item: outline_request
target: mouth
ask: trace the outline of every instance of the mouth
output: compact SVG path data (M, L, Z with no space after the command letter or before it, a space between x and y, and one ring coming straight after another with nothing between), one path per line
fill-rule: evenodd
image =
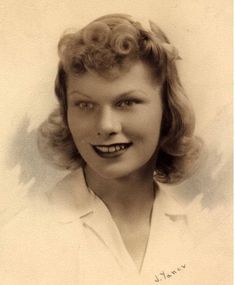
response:
M104 145L92 145L93 148L96 153L103 158L110 158L122 155L123 153L127 151L127 149L133 144L131 143L116 143L118 144Z

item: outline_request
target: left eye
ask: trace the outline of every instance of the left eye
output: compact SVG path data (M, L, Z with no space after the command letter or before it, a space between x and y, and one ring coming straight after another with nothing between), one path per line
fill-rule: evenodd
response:
M117 106L122 108L123 107L129 107L133 105L139 103L135 100L126 99L128 100L124 100L117 103Z

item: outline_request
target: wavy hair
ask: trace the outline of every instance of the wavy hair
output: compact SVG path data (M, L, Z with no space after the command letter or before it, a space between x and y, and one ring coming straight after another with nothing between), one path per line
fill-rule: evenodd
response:
M202 142L198 137L194 136L195 119L193 110L180 81L175 61L180 58L176 49L169 41L167 37L155 23L149 21L149 29L144 28L141 22L135 21L129 15L117 14L110 14L97 19L89 24L81 30L63 35L58 44L59 64L55 84L55 92L60 106L49 115L48 119L38 128L38 142L39 150L46 159L61 168L72 170L82 166L84 162L75 145L67 123L67 100L66 95L68 73L80 74L93 70L105 78L116 78L124 71L128 70L132 62L140 60L146 63L151 69L154 76L162 85L163 114L159 144L159 149L155 171L155 177L159 182L168 183L174 183L182 181L191 174L199 155Z

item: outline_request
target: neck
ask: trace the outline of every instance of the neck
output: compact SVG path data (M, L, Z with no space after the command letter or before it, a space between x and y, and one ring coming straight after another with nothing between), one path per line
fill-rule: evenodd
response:
M122 215L136 215L136 212L139 212L140 207L142 210L151 208L154 198L153 170L141 170L128 176L115 179L107 179L102 177L88 167L85 167L84 171L85 171L86 180L88 185L96 195L100 197L109 209L111 213L118 214L122 213Z

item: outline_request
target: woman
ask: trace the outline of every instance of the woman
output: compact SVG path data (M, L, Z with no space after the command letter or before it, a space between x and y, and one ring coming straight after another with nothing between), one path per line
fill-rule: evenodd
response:
M59 43L58 49L60 59L55 89L60 106L39 129L39 148L45 156L59 166L73 171L49 194L50 205L54 214L48 215L51 210L46 209L48 223L42 227L40 222L36 223L41 234L39 245L41 260L45 260L55 268L55 274L41 273L34 284L91 284L96 281L105 284L152 284L164 281L166 285L172 279L179 285L180 272L186 268L184 252L186 239L186 216L174 200L161 190L157 182L168 183L175 183L183 180L191 174L193 163L198 157L201 142L194 136L194 117L192 109L181 85L176 68L177 52L162 31L152 21L147 28L127 15L116 14L105 16L94 21L79 31L64 35ZM41 254L46 247L47 255Z

